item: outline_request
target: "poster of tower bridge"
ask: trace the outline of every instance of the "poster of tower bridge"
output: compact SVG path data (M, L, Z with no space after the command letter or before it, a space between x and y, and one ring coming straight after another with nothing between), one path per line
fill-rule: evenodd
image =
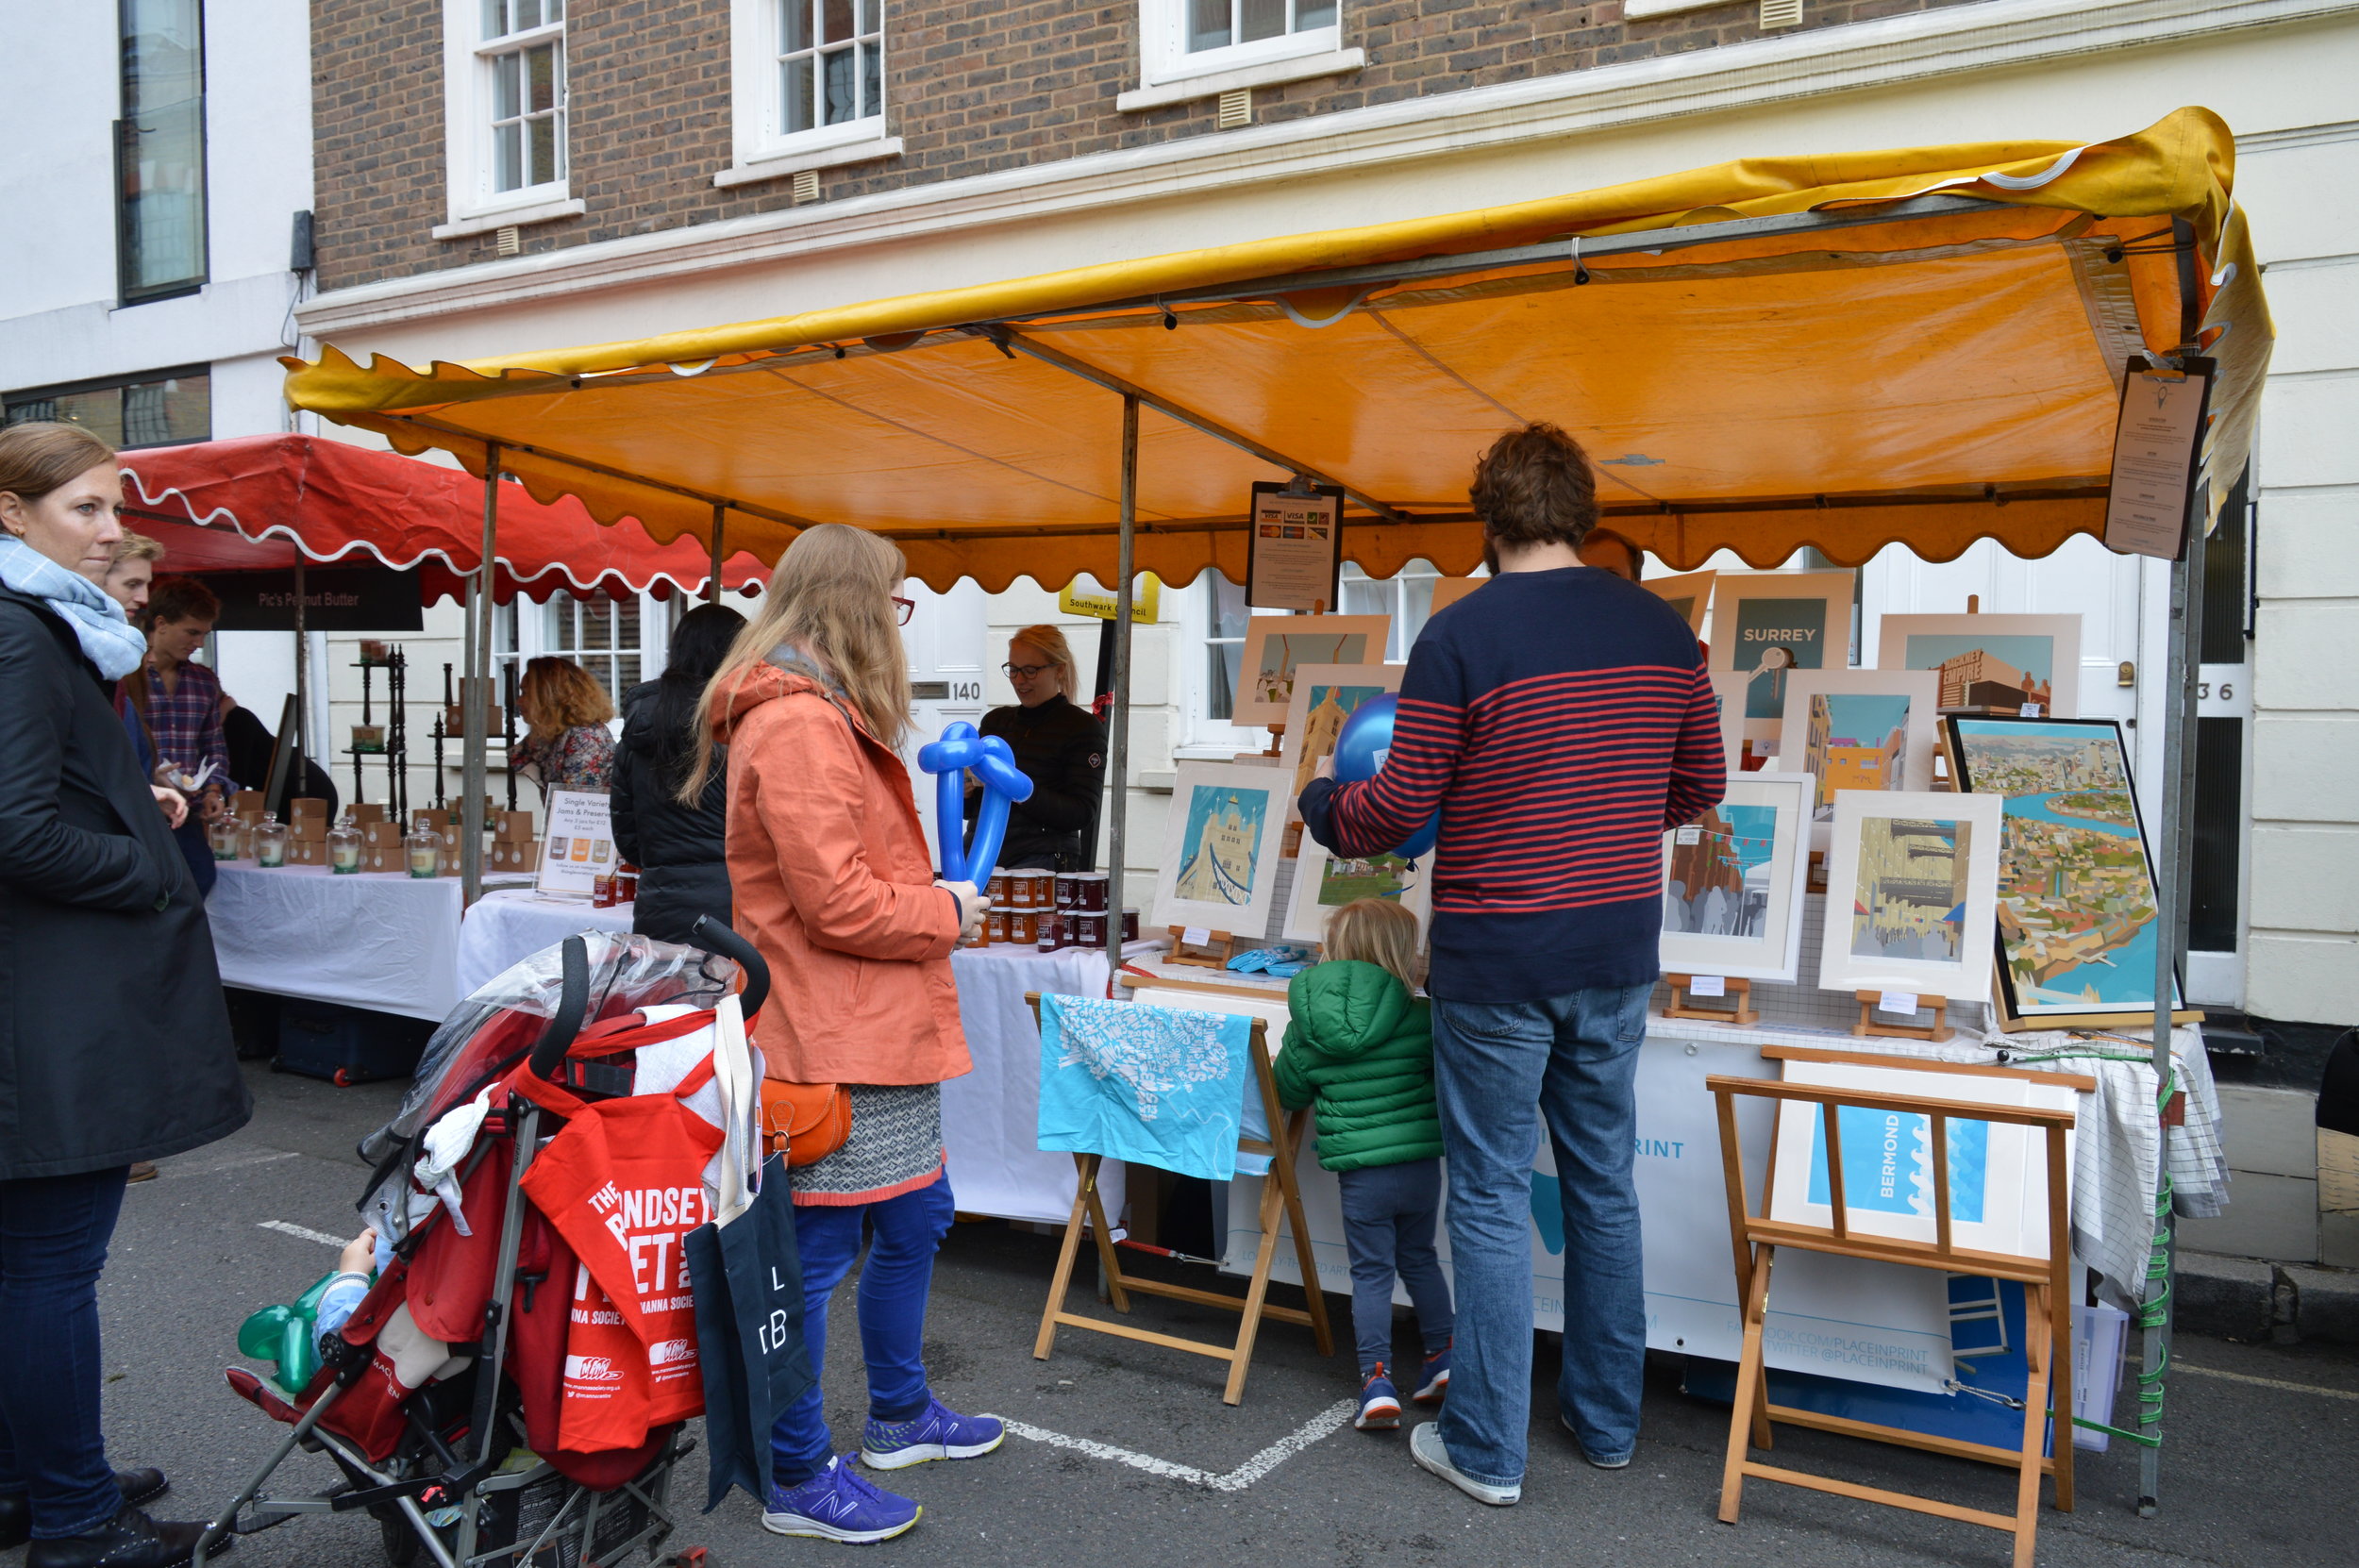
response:
M1182 842L1181 866L1176 884L1176 896L1189 902L1244 907L1252 903L1258 854L1269 807L1269 793L1232 788L1198 785L1191 797Z

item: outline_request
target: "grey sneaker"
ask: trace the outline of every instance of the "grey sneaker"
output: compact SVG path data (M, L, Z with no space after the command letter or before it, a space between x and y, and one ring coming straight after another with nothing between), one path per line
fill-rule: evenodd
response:
M1568 1420L1560 1414L1560 1426L1573 1438L1584 1460L1595 1468L1611 1471L1629 1467L1632 1457L1629 1452L1613 1459L1602 1459L1593 1454L1581 1443Z
M1512 1506L1520 1500L1520 1483L1501 1487L1479 1480L1465 1474L1451 1463L1435 1423L1424 1423L1414 1428L1410 1444L1413 1457L1419 1466L1450 1483L1479 1502L1495 1507Z

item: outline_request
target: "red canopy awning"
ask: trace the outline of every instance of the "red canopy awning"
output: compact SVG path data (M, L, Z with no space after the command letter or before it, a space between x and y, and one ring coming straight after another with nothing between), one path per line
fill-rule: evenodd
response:
M464 576L479 564L483 496L481 481L462 472L385 451L291 433L137 450L122 454L127 519L166 545L169 573L288 569L300 554L308 562L420 568L423 603L464 596ZM634 517L602 525L571 495L543 504L512 481L500 485L494 592L498 602L557 593L702 592L711 569L705 549L691 536L658 545ZM766 581L766 568L743 551L725 562L723 585L731 592Z

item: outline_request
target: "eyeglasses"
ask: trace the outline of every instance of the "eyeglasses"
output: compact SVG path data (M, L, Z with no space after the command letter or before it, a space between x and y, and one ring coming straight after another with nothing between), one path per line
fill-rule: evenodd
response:
M898 608L898 624L904 627L910 624L916 603L911 599L895 594L891 599L892 603Z
M1022 677L1028 679L1034 677L1054 667L1046 664L1025 664L1004 663L1002 667L1003 672L1011 678Z

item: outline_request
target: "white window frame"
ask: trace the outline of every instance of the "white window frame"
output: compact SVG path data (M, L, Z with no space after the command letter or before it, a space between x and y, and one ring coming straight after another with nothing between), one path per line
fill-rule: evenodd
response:
M902 140L886 134L891 95L888 75L880 62L879 99L874 113L852 121L797 131L783 130L785 106L780 60L783 54L783 7L787 0L730 0L730 44L732 81L732 165L713 175L713 185L724 188L820 169L897 157L904 151ZM878 50L889 63L893 20L888 0L874 0L879 9Z
M495 695L506 691L506 668L512 665L519 671L531 659L547 656L578 659L582 650L554 646L548 635L548 610L553 602L577 608L578 600L571 592L562 592L541 598L517 597L505 605L495 605L493 636L492 675ZM659 676L668 659L670 631L676 617L701 601L685 599L676 592L667 600L644 592L638 594L640 682ZM609 726L619 739L621 725L620 708L629 683L612 692L618 714ZM519 715L519 735L524 728Z
M1139 0L1141 87L1117 96L1117 110L1136 111L1209 97L1236 89L1274 85L1356 71L1364 64L1364 50L1342 47L1344 0L1336 0L1336 21L1329 25L1191 53L1187 47L1188 14L1193 0Z
M443 0L443 52L446 161L447 222L431 230L437 240L455 240L493 230L579 216L586 204L571 195L569 60L564 19L488 40L482 34L484 0ZM560 173L556 178L508 192L494 191L494 75L495 57L553 41L558 46L559 134L557 138Z

